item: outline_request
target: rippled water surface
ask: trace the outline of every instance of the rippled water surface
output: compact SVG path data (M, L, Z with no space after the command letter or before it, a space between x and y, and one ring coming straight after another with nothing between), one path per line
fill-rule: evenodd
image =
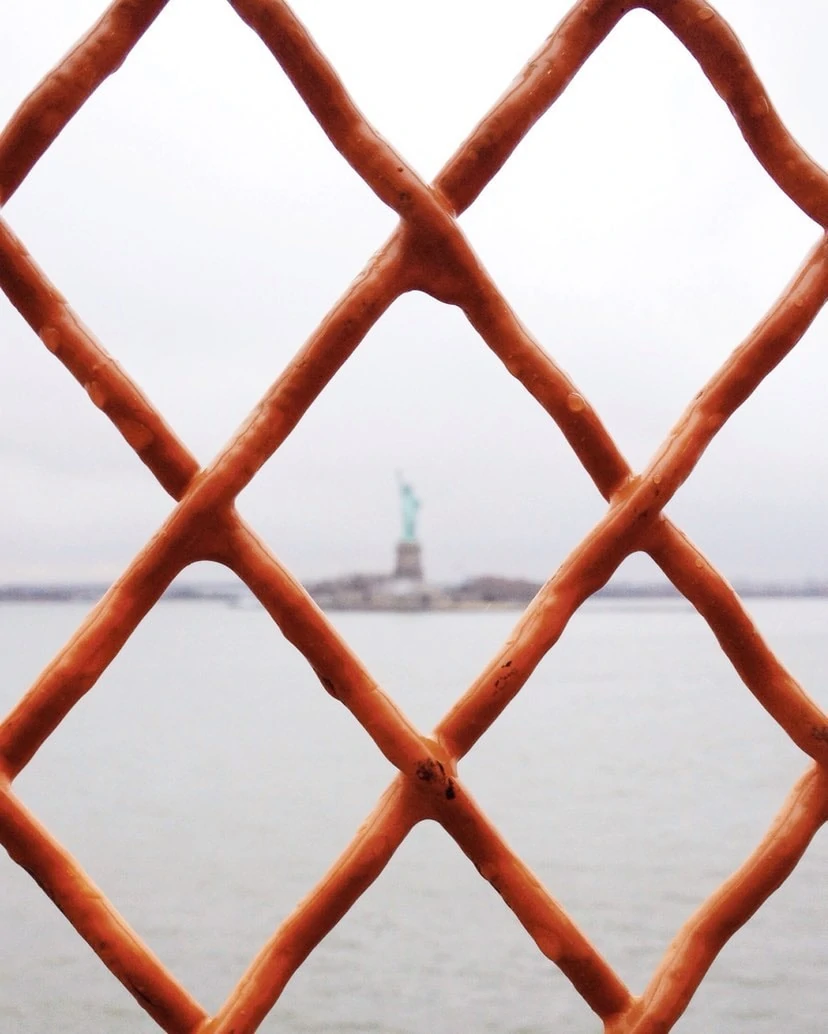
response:
M261 612L205 603L168 603L156 607L93 691L78 705L15 783L18 794L79 860L131 924L208 1010L217 1009L261 943L336 858L393 774L391 768L347 711L324 692L304 662ZM596 603L586 606L516 700L461 765L460 774L494 822L635 992L640 992L678 926L756 845L807 761L745 690L699 617L684 604ZM415 828L378 881L301 968L264 1025L263 1031L410 1034L439 1030L579 1034L601 1031L600 1023L443 831L427 822ZM788 882L723 951L675 1031L685 1033L816 1034L828 1009L828 842L822 833ZM22 1034L151 1032L157 1029L89 950L30 878L3 855L0 864L0 1030ZM501 613L430 615L335 615L333 619L373 673L420 729L430 730L508 634L518 615ZM0 607L1 705L5 713L83 617L80 605ZM750 602L761 630L812 696L828 707L828 600Z

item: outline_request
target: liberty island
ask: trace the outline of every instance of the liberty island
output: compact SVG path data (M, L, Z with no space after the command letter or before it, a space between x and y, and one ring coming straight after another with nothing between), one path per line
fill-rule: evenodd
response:
M526 604L540 588L540 583L523 580L489 577L474 579L457 586L439 586L427 581L424 574L422 558L422 546L417 536L417 519L422 503L411 483L398 470L397 477L401 523L401 537L396 546L394 569L390 574L352 574L306 585L307 590L321 608L328 610L358 610L411 611L472 609L500 604L509 607Z

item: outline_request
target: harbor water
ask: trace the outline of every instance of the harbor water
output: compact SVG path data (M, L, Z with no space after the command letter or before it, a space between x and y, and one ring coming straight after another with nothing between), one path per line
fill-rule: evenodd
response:
M132 926L206 1009L216 1011L264 940L335 861L394 773L347 710L332 699L262 611L209 602L175 602L156 607L100 681L45 744L15 783L16 793L83 866ZM699 616L682 601L587 603L516 700L461 764L460 776L488 815L635 993L641 993L678 927L754 848L808 762L742 685ZM289 1034L415 1034L442 1029L507 1034L597 1034L602 1025L439 826L424 822L415 828L376 883L300 968L261 1029ZM681 1033L817 1034L828 1011L828 838L819 834L794 874L722 952L675 1030ZM29 876L2 854L0 863L0 1030L21 1034L148 1034L158 1029L98 960ZM373 674L418 727L427 733L509 634L517 612L336 615L331 617ZM0 606L1 703L4 714L83 618L82 604ZM773 648L823 707L828 706L828 600L757 600L748 605Z

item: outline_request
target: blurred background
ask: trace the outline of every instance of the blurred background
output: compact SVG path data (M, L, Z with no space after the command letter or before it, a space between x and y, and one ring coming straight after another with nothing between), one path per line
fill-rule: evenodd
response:
M6 207L5 217L76 312L140 385L203 463L213 457L396 224L394 218L331 146L264 46L220 0L175 0L123 64L76 116ZM651 15L636 11L624 18L461 221L466 234L520 318L590 399L636 470L644 465L694 394L774 302L820 233L773 184L747 149L732 118L691 57ZM415 293L396 302L240 500L241 510L301 579L389 567L398 518L394 471L402 468L423 501L419 529L430 579L455 581L484 572L544 580L603 512L603 502L551 421L473 332L459 311ZM170 502L129 449L7 302L0 298L0 468L5 518L0 524L0 581L106 579L116 576L169 510ZM294 5L369 120L429 180L510 83L566 10L566 4L518 0L507 7L425 0L412 10L365 0L349 4L301 0ZM828 411L824 405L826 319L823 313L801 345L721 432L668 511L733 579L786 580L828 577L823 531L828 521ZM823 49L828 12L805 0L778 7L726 0L719 6L743 41L787 126L818 161L828 160ZM100 0L4 6L0 119L8 118L29 90L99 15ZM649 580L655 568L643 559L625 565L620 577Z

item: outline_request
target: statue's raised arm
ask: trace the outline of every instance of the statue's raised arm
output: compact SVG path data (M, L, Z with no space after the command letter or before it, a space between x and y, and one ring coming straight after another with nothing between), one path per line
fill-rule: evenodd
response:
M398 479L402 518L402 536L404 542L416 542L416 522L417 514L421 504L414 492L413 487L398 473Z

